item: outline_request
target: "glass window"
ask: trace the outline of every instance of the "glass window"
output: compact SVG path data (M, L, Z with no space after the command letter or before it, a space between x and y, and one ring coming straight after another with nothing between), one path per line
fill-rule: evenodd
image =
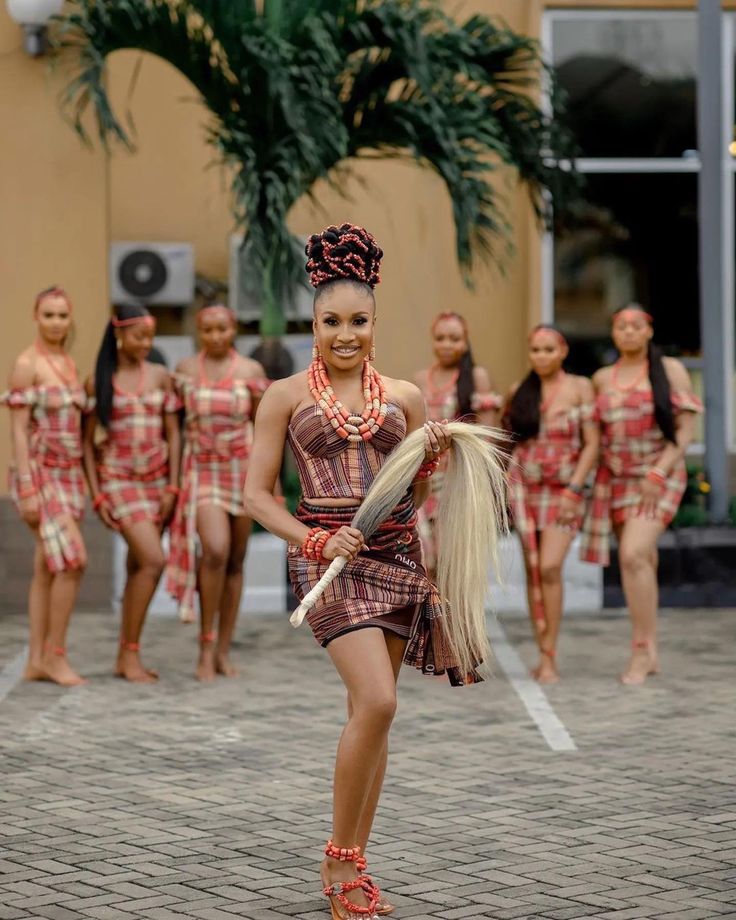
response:
M642 303L654 315L657 341L671 354L694 355L700 348L697 219L697 176L693 174L624 174L588 174L583 198L578 203L569 228L554 238L554 296L556 321L575 345L572 356L580 372L594 371L607 356L611 313L631 300Z
M696 107L697 31L693 15L630 16L619 14L609 17L582 14L577 18L552 19L552 59L561 87L567 92L569 113L584 157L691 157L696 146Z

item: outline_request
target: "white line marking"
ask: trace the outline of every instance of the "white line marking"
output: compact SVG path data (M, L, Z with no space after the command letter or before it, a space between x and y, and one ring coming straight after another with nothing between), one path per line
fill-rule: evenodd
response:
M26 645L0 672L0 702L9 694L21 678L24 666L28 653L28 648Z
M537 727L549 746L554 751L576 751L577 747L564 725L557 716L540 686L532 679L517 652L509 642L501 624L495 616L491 615L488 619L488 632L491 639L494 656Z

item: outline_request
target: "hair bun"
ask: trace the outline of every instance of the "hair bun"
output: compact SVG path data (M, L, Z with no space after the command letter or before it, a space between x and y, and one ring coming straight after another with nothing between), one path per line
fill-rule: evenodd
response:
M383 252L372 235L363 228L345 222L340 227L330 226L318 234L312 234L305 247L307 258L306 269L310 274L310 282L315 288L332 281L343 279L352 280L366 284L373 288L380 282L380 264L383 257Z

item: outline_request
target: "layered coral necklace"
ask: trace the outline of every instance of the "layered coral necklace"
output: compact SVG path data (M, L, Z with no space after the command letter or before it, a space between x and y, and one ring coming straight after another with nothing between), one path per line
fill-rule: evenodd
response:
M53 359L53 355L39 339L35 343L35 349L45 360L56 378L66 387L72 387L77 385L78 381L76 367L70 356L64 352L61 353L61 358L64 368L60 368Z
M347 410L336 396L330 382L326 366L321 355L312 361L308 369L308 379L310 391L317 404L322 410L339 436L351 442L368 441L377 433L385 420L387 409L385 388L381 376L373 369L368 360L364 360L363 374L362 378L365 407L361 416L354 415Z

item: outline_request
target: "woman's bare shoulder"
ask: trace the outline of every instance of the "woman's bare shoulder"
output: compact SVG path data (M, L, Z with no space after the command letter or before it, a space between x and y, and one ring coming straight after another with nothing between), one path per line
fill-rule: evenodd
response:
M36 377L36 369L37 351L33 346L29 346L18 355L11 369L9 377L9 386L15 388L29 387L34 384Z
M192 355L181 360L177 365L175 369L175 373L187 376L193 376L196 374L198 367L198 359L196 355Z

